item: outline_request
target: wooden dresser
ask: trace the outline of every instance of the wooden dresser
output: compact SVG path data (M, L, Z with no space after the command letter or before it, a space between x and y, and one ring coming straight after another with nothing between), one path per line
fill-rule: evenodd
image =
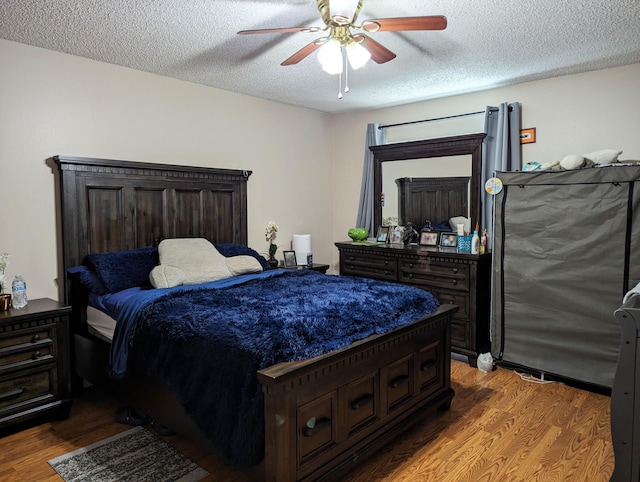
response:
M70 394L68 324L71 307L49 299L30 300L24 309L11 309L0 312L0 429L25 420L47 413L52 413L58 418L63 419L68 417L71 404Z
M352 242L340 242L335 243L340 253L340 274L345 275L366 277L416 286L428 290L443 304L454 304L460 308L453 318L451 341L452 351L468 356L470 366L477 366L477 355L490 350L489 328L490 322L491 264L491 254L475 255L458 251L453 248L446 248L415 246L406 246L398 244L374 245L360 244Z

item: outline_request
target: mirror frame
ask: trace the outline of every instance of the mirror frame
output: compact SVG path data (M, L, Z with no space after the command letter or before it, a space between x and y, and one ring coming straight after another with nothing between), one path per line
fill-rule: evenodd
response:
M454 156L471 154L472 174L470 180L470 195L469 206L471 217L471 223L472 229L477 223L482 226L481 211L482 199L481 192L482 160L482 143L487 134L482 133L415 141L371 146L368 148L374 153L374 230L382 224L382 162L415 159Z

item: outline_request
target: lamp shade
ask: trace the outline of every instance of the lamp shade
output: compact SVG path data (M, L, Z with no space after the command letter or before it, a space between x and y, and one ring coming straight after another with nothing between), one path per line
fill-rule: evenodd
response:
M355 13L356 8L358 5L359 0L332 0L329 2L330 10L330 15L333 20L337 23L342 25L347 24L352 21Z
M346 45L345 49L347 54L347 57L352 68L356 70L364 66L371 57L370 52L360 44L355 42L351 42Z
M321 46L318 52L318 59L321 64L324 71L330 74L340 74L343 70L343 63L342 48L340 42L334 38L328 40L325 44Z

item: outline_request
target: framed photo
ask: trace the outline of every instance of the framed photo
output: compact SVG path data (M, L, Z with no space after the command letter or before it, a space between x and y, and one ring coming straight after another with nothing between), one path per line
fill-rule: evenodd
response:
M290 268L297 267L297 262L296 258L295 251L291 250L293 251L283 251L284 259L284 267L286 268Z
M437 246L439 239L439 232L435 231L435 232L420 232L419 244L423 246Z
M387 243L389 240L389 236L390 226L379 226L377 237L376 241L379 243Z
M441 233L439 245L440 247L453 248L457 248L457 234L453 232L444 232Z
M400 226L396 226L396 227L391 228L389 238L389 242L393 244L403 244L404 233L404 229Z
M536 128L526 128L528 129L524 129L520 130L520 144L536 143Z

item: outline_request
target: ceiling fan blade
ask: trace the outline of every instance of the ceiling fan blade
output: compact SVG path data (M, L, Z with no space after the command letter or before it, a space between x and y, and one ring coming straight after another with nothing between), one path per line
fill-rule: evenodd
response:
M401 17L395 18L370 19L363 22L363 27L367 32L384 31L398 31L421 30L444 30L447 25L447 20L445 16L438 15L438 16ZM375 25L379 25L379 28ZM374 25L371 27L368 25Z
M397 55L373 39L363 34L358 34L353 36L354 40L368 50L371 55L371 59L380 64L393 60Z
M247 30L239 31L238 34L257 34L280 33L292 33L303 32L307 33L312 32L318 32L323 29L321 29L318 27L292 27L288 28L279 28L265 29Z
M296 64L305 58L323 45L325 39L317 39L310 43L301 49L296 52L291 56L280 64L284 66L292 65Z

